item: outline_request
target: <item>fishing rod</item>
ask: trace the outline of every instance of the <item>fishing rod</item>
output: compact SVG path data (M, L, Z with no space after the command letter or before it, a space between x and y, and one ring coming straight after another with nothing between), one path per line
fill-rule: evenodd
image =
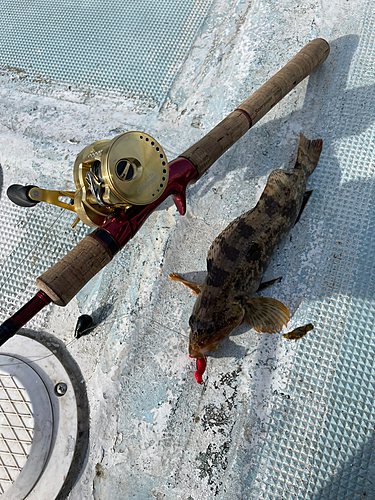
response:
M168 164L166 156L160 144L147 133L133 131L124 133L111 140L98 141L86 147L77 157L73 171L76 191L49 191L33 186L14 185L9 187L8 196L15 203L22 206L33 206L42 201L66 208L78 214L74 226L79 220L96 229L85 237L65 256L36 280L38 291L32 299L0 326L0 347L50 302L63 307L102 269L106 266L137 232L148 217L168 196L172 197L180 214L184 215L186 211L186 186L195 182L209 169L211 165L298 84L323 63L329 55L329 44L323 39L319 38L310 42L280 70L206 135L177 158ZM68 205L60 201L61 197L71 197L75 204Z

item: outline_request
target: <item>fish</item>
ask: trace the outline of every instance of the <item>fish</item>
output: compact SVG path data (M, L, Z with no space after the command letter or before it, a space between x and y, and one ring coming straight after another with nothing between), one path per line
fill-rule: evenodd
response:
M300 214L308 179L317 166L323 145L322 139L309 140L301 133L295 165L291 171L280 169L273 170L269 175L264 191L255 207L233 220L213 241L207 255L207 273L203 286L187 281L176 273L171 273L170 278L189 287L197 296L190 319L189 353L190 357L200 359L213 354L221 343L244 321L258 332L278 333L289 322L290 314L286 306L281 302L272 298L252 296L259 290L264 274L277 247L294 225Z

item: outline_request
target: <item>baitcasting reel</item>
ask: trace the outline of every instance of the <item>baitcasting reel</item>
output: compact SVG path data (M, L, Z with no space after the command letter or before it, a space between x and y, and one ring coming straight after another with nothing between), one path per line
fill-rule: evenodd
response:
M31 207L42 201L50 203L74 212L78 215L72 226L73 228L80 220L92 227L101 226L109 214L119 207L125 211L134 205L147 205L158 199L163 193L167 185L169 176L169 169L166 155L158 142L146 133L131 131L122 134L111 140L100 140L84 148L78 155L74 165L73 174L76 191L51 191L32 186L11 185L7 192L9 198L18 205L26 207ZM66 203L60 198L70 198L70 202Z

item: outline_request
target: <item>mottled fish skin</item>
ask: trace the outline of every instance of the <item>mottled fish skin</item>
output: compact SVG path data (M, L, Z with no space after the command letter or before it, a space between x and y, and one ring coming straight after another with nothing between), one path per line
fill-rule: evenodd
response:
M293 171L275 170L270 174L265 188L256 206L231 222L213 242L207 256L207 275L200 294L196 301L189 322L191 329L189 345L189 352L192 357L203 357L214 352L221 341L228 337L232 330L240 324L244 316L244 310L241 304L241 296L251 296L256 292L277 246L293 226L299 213L306 188L307 180L317 165L322 147L322 139L310 141L300 133L300 140L296 162Z

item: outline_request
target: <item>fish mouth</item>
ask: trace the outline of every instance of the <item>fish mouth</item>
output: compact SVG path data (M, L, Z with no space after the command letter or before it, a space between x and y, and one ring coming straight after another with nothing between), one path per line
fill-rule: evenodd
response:
M221 342L225 340L240 323L244 315L244 309L240 306L232 308L229 317L225 317L224 311L220 313L218 319L214 317L208 321L202 321L194 315L191 316L189 320L190 327L189 344L189 355L194 358L202 358L214 354Z
M198 346L197 344L190 344L189 347L189 356L193 358L204 358L212 354L216 351L217 347L217 344L216 346L212 348L209 346L203 348Z
M195 337L197 337L191 333L190 337L189 348L189 355L194 358L202 358L211 355L215 353L220 343L228 337L233 330L233 325L223 329L216 333L212 336L208 336L202 338L197 341Z

